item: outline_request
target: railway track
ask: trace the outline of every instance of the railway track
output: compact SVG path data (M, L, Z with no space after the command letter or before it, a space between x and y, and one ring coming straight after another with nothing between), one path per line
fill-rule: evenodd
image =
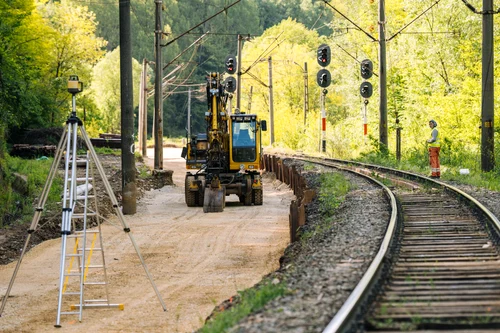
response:
M374 261L348 299L323 332L374 331L420 331L425 330L483 332L500 331L500 258L499 254L500 224L497 218L476 200L463 192L442 182L437 182L425 177L392 169L350 162L348 167L344 161L325 159L307 159L311 162L352 170L380 180L385 183L404 185L405 190L391 186L390 191L397 201L384 241Z
M392 274L372 306L366 322L369 330L388 329L426 329L439 328L443 329L470 328L493 328L500 323L500 268L498 251L478 218L455 198L443 193L420 195L407 194L398 196L403 212L403 230L399 243L399 253L392 269Z

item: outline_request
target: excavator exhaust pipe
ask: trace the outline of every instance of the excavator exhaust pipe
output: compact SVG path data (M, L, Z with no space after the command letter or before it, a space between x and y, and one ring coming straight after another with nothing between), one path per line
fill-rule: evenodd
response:
M204 213L211 212L222 212L225 207L225 196L226 198L225 188L220 185L220 181L218 179L212 181L212 183L205 187L203 209Z

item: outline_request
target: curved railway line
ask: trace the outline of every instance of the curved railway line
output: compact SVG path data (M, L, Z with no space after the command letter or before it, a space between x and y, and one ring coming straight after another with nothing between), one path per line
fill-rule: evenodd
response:
M391 217L379 251L362 278L347 300L323 332L388 331L415 331L428 330L474 332L488 332L500 330L500 259L499 254L500 232L500 222L490 211L470 195L446 183L415 174L378 166L333 159L321 159L301 156L296 158L307 162L354 172L370 179L383 187L391 204Z

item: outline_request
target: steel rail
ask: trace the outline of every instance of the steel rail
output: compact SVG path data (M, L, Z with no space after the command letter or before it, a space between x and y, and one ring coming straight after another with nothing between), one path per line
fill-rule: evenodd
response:
M358 313L360 304L371 291L370 287L374 285L377 276L383 266L383 260L387 256L390 245L393 240L396 224L396 210L393 210L386 234L378 252L371 264L355 288L346 301L323 331L323 333L342 332L348 331L351 325L355 324L354 316ZM393 193L384 185L375 179L361 173L351 170L347 167L340 167L330 163L335 163L345 165L354 165L365 168L391 174L420 182L429 182L440 186L444 189L452 192L457 196L464 198L473 204L487 219L496 230L497 236L500 235L500 221L493 213L475 198L461 190L444 182L432 179L428 177L414 173L371 164L343 160L312 157L293 157L300 159L351 172L361 175L381 185L391 198L391 203L394 197Z
M391 243L394 239L398 217L398 210L396 198L390 189L378 180L356 171L326 162L320 162L316 160L294 157L294 158L316 163L350 172L367 179L379 185L384 191L390 201L391 209L391 216L389 220L386 232L381 244L379 250L365 273L341 308L339 309L334 317L323 331L323 333L328 333L346 330L351 323L351 319L356 315L356 310L358 306L367 295L370 290L370 287L383 268L384 260L389 253Z
M428 182L435 183L447 189L452 191L470 201L474 203L486 216L495 227L500 234L500 220L486 207L476 199L470 195L459 189L451 185L444 182L427 177L422 175L407 171L404 171L387 167L364 163L345 160L336 159L332 159L328 158L323 160L338 162L337 163L358 165L366 167L372 169L382 170L393 174L405 177L406 176L419 180L423 180Z

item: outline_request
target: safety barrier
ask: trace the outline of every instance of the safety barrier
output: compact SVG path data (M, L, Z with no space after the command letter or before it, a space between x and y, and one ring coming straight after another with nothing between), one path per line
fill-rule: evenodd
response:
M289 225L290 229L290 241L293 242L298 239L298 229L306 223L306 215L305 208L314 198L316 194L315 190L307 188L306 180L302 173L302 169L297 167L295 164L287 165L286 160L293 160L289 158L282 158L278 156L265 154L263 157L263 166L266 171L275 173L277 179L286 184L289 185L296 197L297 198L290 203Z

